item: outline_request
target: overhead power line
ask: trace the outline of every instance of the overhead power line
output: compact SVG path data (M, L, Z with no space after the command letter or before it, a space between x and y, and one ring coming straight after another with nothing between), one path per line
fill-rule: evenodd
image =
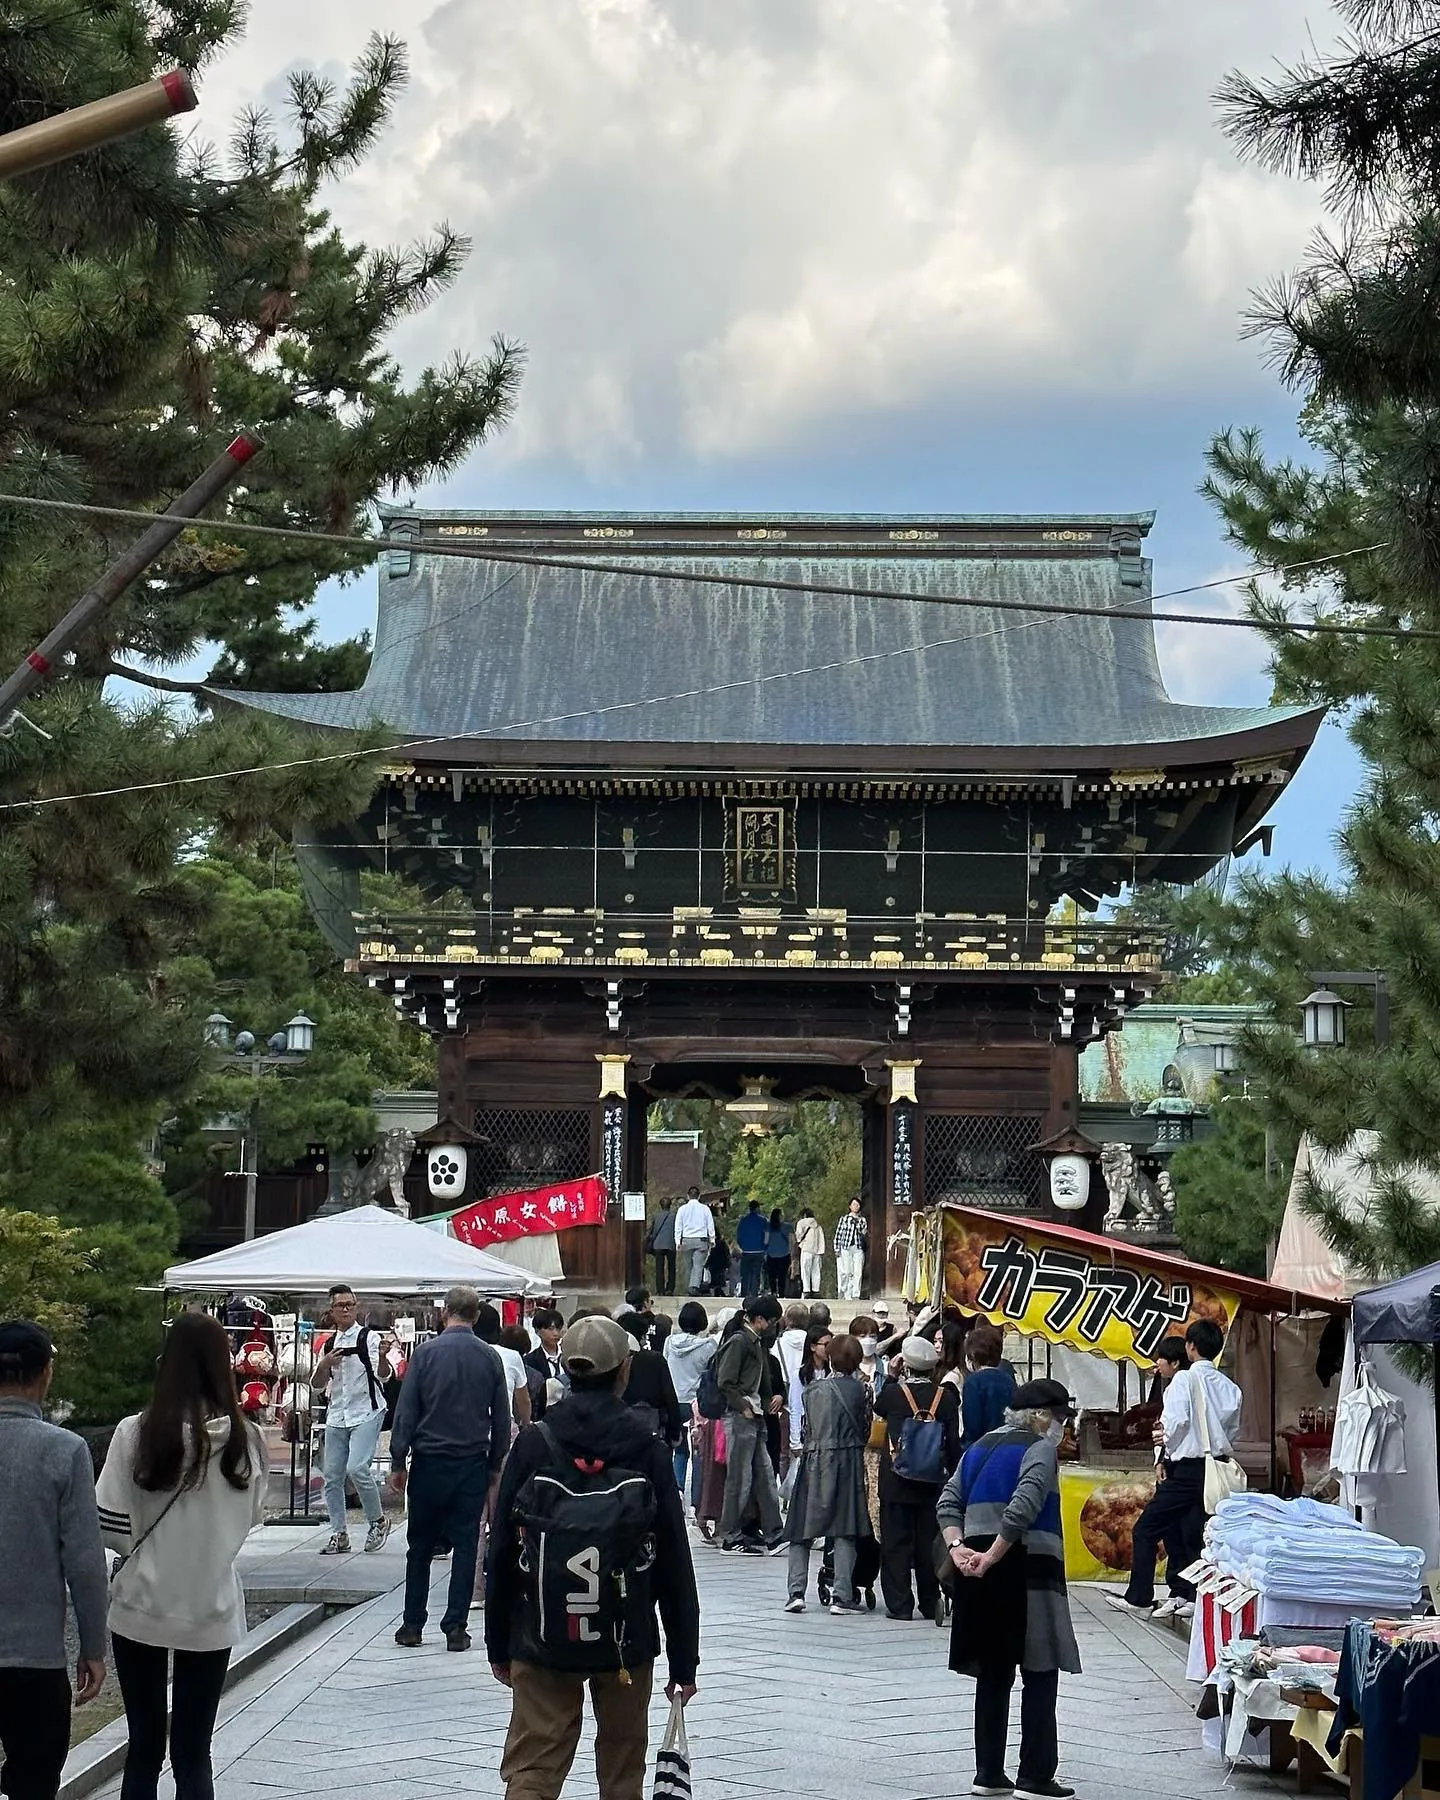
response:
M996 626L992 629L870 652L790 670L770 671L760 675L654 696L646 696L587 709L492 725L484 731L446 735L447 745L488 740L548 726L714 695L741 687L765 685L877 662L1044 626L1049 620L1034 620L1024 624ZM47 808L80 800L112 798L132 794L203 785L224 780L378 756L392 756L432 746L436 738L429 736L193 775L2 803L0 813ZM287 723L304 728L308 721L287 719Z
M1388 547L1388 540L1293 563L1268 565L1111 606L963 595L943 595L677 568L635 559L622 562L587 556L546 555L500 548L385 539L359 534L329 533L231 520L196 520L192 529L276 540L301 541L336 549L361 550L373 559L396 550L418 555L546 569L599 573L746 590L1077 617L1091 617L1316 635L1440 641L1440 629L1300 620L1260 621L1244 616L1153 611L1153 602L1239 584L1266 576L1288 576L1304 570L1328 567ZM0 507L11 506L151 525L156 515L142 510L0 493Z

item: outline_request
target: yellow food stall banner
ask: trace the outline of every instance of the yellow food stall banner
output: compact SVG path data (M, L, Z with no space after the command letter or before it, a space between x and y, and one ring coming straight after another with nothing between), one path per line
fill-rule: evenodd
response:
M993 1322L1067 1347L1152 1367L1156 1349L1166 1336L1183 1333L1190 1322L1205 1317L1227 1334L1241 1304L1235 1292L1186 1278L1186 1265L1172 1258L1147 1261L1144 1252L1090 1239L1088 1234L1036 1227L978 1211L943 1208L940 1253L942 1298Z
M1103 1471L1061 1464L1060 1491L1066 1578L1072 1581L1113 1580L1129 1574L1132 1564L1134 1525L1155 1491L1155 1476L1137 1471Z

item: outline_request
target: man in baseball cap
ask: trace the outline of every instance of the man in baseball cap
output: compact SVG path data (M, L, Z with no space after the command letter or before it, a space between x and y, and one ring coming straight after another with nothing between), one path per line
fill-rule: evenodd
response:
M600 1800L637 1800L644 1792L648 1745L648 1711L662 1631L668 1663L667 1696L687 1701L695 1694L699 1647L699 1602L685 1523L669 1448L623 1400L635 1349L627 1332L609 1316L585 1316L566 1329L558 1347L571 1391L515 1439L495 1504L487 1572L486 1647L493 1674L513 1692L512 1715L500 1773L510 1800L559 1794L575 1755L588 1685L596 1723L596 1759ZM565 1520L578 1519L592 1500L594 1524L583 1527L592 1585L560 1598L539 1570L574 1566L535 1552L534 1534L560 1529L534 1518L521 1493L542 1472L552 1505L560 1489ZM612 1578L634 1545L615 1522L621 1491L634 1498L639 1475L648 1480L646 1542L654 1547L643 1577L627 1577L630 1600L623 1630L602 1629L601 1612L625 1586ZM551 1634L551 1613L538 1604L541 1583L561 1626L572 1612L575 1630Z
M886 1424L886 1439L880 1459L878 1494L882 1592L888 1617L899 1620L912 1620L918 1603L919 1617L944 1624L946 1606L935 1571L936 1505L944 1483L960 1459L960 1394L954 1386L936 1383L938 1355L933 1343L914 1336L897 1343L904 1371L899 1379L887 1380L874 1401L875 1416Z
M597 1377L615 1376L633 1353L633 1344L628 1334L612 1319L600 1316L588 1316L571 1325L562 1336L560 1344L560 1360L574 1382L589 1383ZM624 1383L616 1383L623 1390Z

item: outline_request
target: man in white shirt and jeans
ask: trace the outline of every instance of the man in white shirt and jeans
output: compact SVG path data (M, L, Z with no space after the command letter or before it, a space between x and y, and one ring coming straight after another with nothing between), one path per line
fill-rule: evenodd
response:
M699 1187L692 1185L684 1202L675 1217L674 1226L680 1257L680 1268L685 1277L689 1295L698 1295L706 1284L706 1263L716 1241L716 1229L712 1210L701 1200Z
M330 1395L324 1430L323 1465L324 1499L332 1536L320 1554L348 1554L351 1549L346 1520L345 1484L348 1477L359 1496L368 1528L364 1546L366 1552L378 1551L386 1542L391 1525L384 1517L379 1488L372 1467L386 1410L381 1384L381 1336L359 1324L357 1297L347 1285L338 1284L329 1290L329 1309L335 1323L335 1334L312 1374L312 1389Z
M1172 1598L1158 1611L1155 1605L1155 1567L1159 1543L1166 1538L1184 1546L1182 1568L1194 1560L1203 1545L1205 1453L1228 1461L1238 1432L1242 1400L1241 1389L1214 1366L1225 1342L1221 1329L1208 1318L1190 1323L1184 1337L1188 1366L1178 1371L1166 1390L1161 1420L1155 1430L1155 1442L1161 1447L1164 1476L1133 1530L1132 1571L1125 1594L1106 1594L1107 1603L1116 1609L1145 1617L1188 1615L1193 1608L1194 1591L1171 1579Z

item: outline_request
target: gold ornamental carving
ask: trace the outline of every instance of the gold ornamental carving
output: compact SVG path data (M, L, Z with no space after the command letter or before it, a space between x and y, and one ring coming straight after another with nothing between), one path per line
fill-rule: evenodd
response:
M628 1054L596 1053L596 1060L601 1064L601 1077L599 1098L626 1098L626 1069L631 1059Z
M915 1084L916 1072L921 1065L921 1059L897 1060L886 1059L886 1067L891 1071L889 1104L893 1105L900 1102L918 1103Z

